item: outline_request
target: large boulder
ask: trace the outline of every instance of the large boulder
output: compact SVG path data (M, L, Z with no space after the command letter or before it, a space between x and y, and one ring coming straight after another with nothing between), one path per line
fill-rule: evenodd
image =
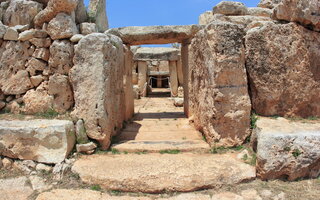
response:
M34 23L36 27L42 27L43 24L46 23L50 22L58 13L62 13L71 14L76 8L78 4L78 0L50 0L48 3L47 7L36 15L34 19Z
M193 115L195 127L203 132L208 141L212 146L216 145L221 146L235 146L243 143L250 133L250 122L251 106L247 84L247 76L245 66L245 61L244 46L242 41L244 36L244 30L238 25L226 22L215 22L210 24L204 29L199 32L191 42L189 56L189 92L190 114Z
M140 47L134 54L134 60L140 60L144 61L153 60L162 60L177 61L179 58L179 49L175 48L158 47Z
M297 116L301 117L320 116L320 84L320 62L318 62L320 55L320 34L306 29L294 23L286 24L279 24L269 23L261 28L252 29L248 32L245 40L246 52L246 64L248 72L253 108L257 114L268 116L278 115L279 116Z
M305 1L301 0L282 0L280 4L275 8L274 13L274 17L279 20L284 20L292 22L297 22L307 27L309 27L317 31L320 31L320 4L319 0L309 0Z
M75 20L77 24L80 24L87 21L88 20L88 16L86 8L84 2L84 0L78 0L78 4L75 11Z
M50 53L49 64L50 72L53 73L68 75L69 71L73 66L74 48L73 44L68 40L55 40L50 47Z
M66 39L70 38L74 35L79 33L78 29L74 21L71 16L64 13L59 13L56 17L49 22L47 29L47 31L50 36L52 40L62 39Z
M108 35L99 33L94 33L83 37L75 48L74 66L70 71L70 77L74 92L75 104L75 108L72 114L76 117L84 120L88 136L91 138L99 141L103 149L107 149L110 145L110 140L115 131L120 120L117 116L122 115L124 118L124 113L119 112L124 106L120 99L123 87L124 56L123 49L123 45L120 39L112 35ZM90 91L90 95L88 95L88 91Z
M255 132L257 136L257 172L260 177L265 180L270 179L283 178L287 178L290 180L295 180L299 178L307 178L305 177L315 178L320 175L320 123L292 122L283 118L274 119L264 118L259 118Z
M106 33L114 34L122 39L123 43L131 45L152 44L165 44L178 42L182 42L193 37L201 28L201 26L195 25L189 25L185 26L138 26L118 28L113 29L109 29Z
M96 24L99 31L102 32L106 31L109 27L108 20L106 12L106 0L90 0L90 2L88 10L89 19Z
M75 141L74 125L71 121L55 120L34 120L30 121L0 121L0 155L12 158L26 160L33 160L39 162L51 164L56 164L62 162L67 157L74 147Z
M53 107L54 110L58 112L63 113L69 110L73 105L74 104L73 93L69 80L68 76L56 74L55 74L49 78L48 85L48 94L54 96Z
M214 7L213 8L213 14L234 15L246 15L248 12L247 8L244 4L240 2L228 1L223 1L219 3Z
M266 8L271 9L275 8L282 0L261 0L258 5L258 7Z
M34 1L24 0L11 0L10 3L3 16L3 23L6 25L11 26L33 24L33 20L38 13L43 9L43 5L39 3Z
M30 89L33 87L33 86L30 80L28 72L25 70L21 70L6 80L6 82L4 82L1 88L4 94L9 95L17 95L25 93Z

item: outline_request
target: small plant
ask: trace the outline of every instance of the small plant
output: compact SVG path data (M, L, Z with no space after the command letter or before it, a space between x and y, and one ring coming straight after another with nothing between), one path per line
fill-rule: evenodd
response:
M102 190L100 185L94 185L89 188L92 190L97 191L101 191Z
M248 155L246 153L244 156L243 154L242 160L247 161L248 159Z
M256 153L253 153L252 156L251 160L248 162L246 163L251 165L254 166L256 165L257 156L256 158Z
M113 191L110 191L112 195L115 195L116 196L121 194L121 191L115 190L111 190Z
M302 153L299 149L294 149L292 153L292 154L295 158L299 157Z
M207 142L207 140L204 134L202 137L203 141Z
M128 152L126 151L122 152L125 154L128 154Z
M277 119L281 116L276 115L274 115L270 117L273 119Z
M290 152L291 150L291 148L290 147L286 147L285 146L284 151Z
M111 151L112 154L120 154L119 150L112 148Z
M162 150L158 153L163 154L179 154L180 152L180 150Z
M314 117L309 117L306 119L311 120L318 120L320 118Z
M49 109L45 112L36 114L36 116L48 119L52 119L58 116L60 114L52 108L51 108Z
M230 148L230 149L235 151L239 151L245 148L244 146L240 145L239 146L233 147Z
M143 151L141 152L135 152L135 154L141 155L149 153L147 151Z
M184 137L183 136L182 140L186 140L188 138Z
M251 116L251 122L250 120L251 129L255 129L257 127L256 122L257 124L258 117L254 112Z

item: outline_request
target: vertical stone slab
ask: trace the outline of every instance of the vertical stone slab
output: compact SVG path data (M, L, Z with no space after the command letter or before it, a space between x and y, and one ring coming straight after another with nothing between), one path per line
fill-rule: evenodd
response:
M169 66L170 78L170 82L171 96L174 97L178 96L178 84L177 67L177 62L175 61L169 61Z
M96 23L97 27L99 32L103 32L107 30L109 26L106 11L106 0L90 0L89 9L88 16L89 14L89 20L92 22Z
M220 22L215 22L207 26L197 34L190 45L189 57L189 100L193 115L196 128L203 132L207 140L211 146L232 146L241 145L250 134L250 124L251 104L248 92L248 87L247 76L245 66L245 50L243 42L244 30L238 25L230 23Z
M164 77L158 76L157 83L157 88L162 88L162 78Z
M138 83L139 89L141 96L146 96L147 92L146 91L147 75L147 73L148 67L147 62L143 61L138 61Z
M123 116L122 110L118 109L124 107L123 103L120 99L121 89L123 86L123 71L121 70L124 66L123 62L124 60L123 45L121 39L112 35L98 33L94 33L84 37L76 46L75 51L74 63L75 65L70 71L70 79L73 86L75 102L75 107L72 115L77 118L84 120L86 130L89 137L98 141L103 149L107 149L110 144L110 139L116 130L119 123L120 115Z
M134 113L134 98L133 89L132 78L133 58L133 53L130 51L130 47L126 46L124 46L125 54L125 68L124 83L125 103L125 109L126 107L125 115L125 119L126 121L132 118Z
M189 104L189 45L190 47L189 43L185 43L182 43L181 52L181 57L183 73L184 82L183 80L184 96L184 112L187 117L190 117L192 114Z
M177 61L177 73L179 86L183 86L183 67L181 57L181 55Z

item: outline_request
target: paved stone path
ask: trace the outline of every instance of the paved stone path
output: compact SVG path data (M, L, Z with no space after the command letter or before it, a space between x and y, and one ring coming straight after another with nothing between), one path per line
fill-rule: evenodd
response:
M166 150L179 150L182 152L208 152L210 149L209 145L204 141L203 141L201 133L195 130L195 128L190 125L188 120L183 113L183 108L173 106L173 99L167 98L151 97L153 98L144 98L136 101L136 114L132 123L128 125L118 137L117 139L120 143L113 145L113 148L123 152L158 152Z

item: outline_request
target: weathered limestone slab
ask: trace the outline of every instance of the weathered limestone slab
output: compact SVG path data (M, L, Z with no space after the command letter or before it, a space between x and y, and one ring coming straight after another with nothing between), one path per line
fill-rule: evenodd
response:
M25 70L20 70L14 75L7 79L6 81L1 88L4 94L10 95L8 94L15 95L22 94L26 92L33 87L33 86L30 80L28 72Z
M244 15L246 16L232 16L218 15L214 15L213 18L214 21L221 21L230 22L236 24L243 25L245 29L246 28L252 23L257 22L268 22L273 20L269 17L257 16Z
M244 4L240 2L230 1L223 1L219 3L214 7L213 8L213 14L234 15L245 15L248 13L247 8Z
M116 190L128 192L140 192L153 193L167 191L179 191L183 192L219 187L223 185L227 185L239 183L243 181L252 179L256 176L255 172L255 168L249 165L245 164L229 155L213 155L183 154L175 155L165 154L161 155L157 154L151 154L141 155L132 154L128 155L101 155L85 156L75 162L72 171L79 174L81 179L86 183L99 185L103 188L110 190Z
M125 120L127 121L131 119L133 117L134 113L134 98L132 78L133 58L133 54L128 46L124 46L125 56L125 66L124 85L125 105L126 108L125 113Z
M175 61L179 59L179 49L174 48L170 48L160 47L159 48L155 47L140 47L142 48L138 48L134 55L134 60L151 60L155 59L156 60L164 60Z
M107 30L109 27L108 20L106 12L106 0L90 0L90 2L88 10L89 19L91 19L97 26L99 32L103 32Z
M3 18L3 23L6 25L11 26L33 24L33 20L36 15L43 9L43 5L39 3L34 1L20 0L15 0L13 1L8 1L10 2L9 6L4 13Z
M34 23L36 27L43 27L41 26L45 23L49 23L58 13L62 13L71 14L76 8L78 4L78 0L50 0L46 8L38 13L35 17L34 19Z
M30 121L0 121L0 155L25 160L34 160L34 161L52 164L62 162L69 154L74 147L75 141L74 125L71 121L57 120L34 120Z
M26 177L15 177L17 178L5 179L0 179L0 191L1 199L10 200L21 200L28 199L28 198L33 192L32 188L31 187L28 183L29 183L29 179Z
M138 27L140 26L127 27L111 29L105 32L119 36L123 41L123 43L131 45L152 44L161 44L176 43L176 42L180 43L186 40L191 38L200 30L201 26L197 25L189 25L185 26L144 26Z
M99 33L94 33L83 37L75 48L74 66L70 71L70 79L74 90L75 106L73 114L76 117L84 120L88 136L91 138L99 141L103 149L107 149L110 144L110 139L116 129L119 122L118 115L125 116L117 109L124 106L120 100L121 93L120 88L123 88L123 73L120 69L124 68L124 60L123 45L120 39L112 35L108 35ZM90 91L90 95L88 95L88 91Z
M248 15L254 16L267 17L271 18L273 13L273 10L267 8L253 7L249 7L248 10Z
M60 74L67 75L69 74L69 70L73 67L74 47L74 46L70 41L66 40L55 40L50 47L50 48L49 68L51 73L56 73Z
M141 96L146 96L147 94L146 90L147 78L148 66L146 61L139 61L138 64L138 83L139 89Z
M76 24L80 24L84 22L88 21L88 16L85 4L84 5L84 0L78 0L78 4L75 10L75 18Z
M206 25L210 23L213 19L213 12L211 11L206 11L206 12L200 15L199 18L199 25Z
M225 22L214 22L209 25L203 30L199 32L193 40L189 48L189 97L184 97L189 99L190 109L194 119L194 123L197 129L202 131L206 137L210 145L227 146L234 146L242 144L250 133L250 122L251 106L247 84L247 76L245 66L244 46L242 40L245 31L238 25Z
M320 116L320 100L319 91L320 93L320 62L318 62L320 54L319 48L320 44L320 40L319 33L308 30L301 26L294 23L284 24L279 24L269 23L259 28L252 29L247 33L245 42L246 48L246 66L248 71L250 88L253 106L256 113L265 116L271 116L275 115L282 116L298 116L303 117L316 116Z
M258 3L258 7L273 9L274 8L280 3L281 3L282 0L261 0L259 4Z
M274 119L264 118L259 118L255 132L257 135L257 168L258 176L265 180L267 179L286 178L293 180L300 178L307 178L305 177L315 178L320 175L320 123L291 122L283 118Z
M75 23L71 17L71 16L68 15L64 13L59 13L56 17L51 20L48 25L47 31L51 38L51 39L55 40L60 39L66 39L70 38L74 35L79 33L78 29Z
M177 62L175 61L169 61L169 66L170 78L169 82L170 81L171 96L173 97L177 97L178 95L178 89L179 83L178 83L177 66Z
M318 0L310 0L306 1L300 0L282 0L275 9L274 12L274 17L279 20L284 20L293 22L297 22L307 27L311 27L313 29L317 31L320 31L320 1Z

